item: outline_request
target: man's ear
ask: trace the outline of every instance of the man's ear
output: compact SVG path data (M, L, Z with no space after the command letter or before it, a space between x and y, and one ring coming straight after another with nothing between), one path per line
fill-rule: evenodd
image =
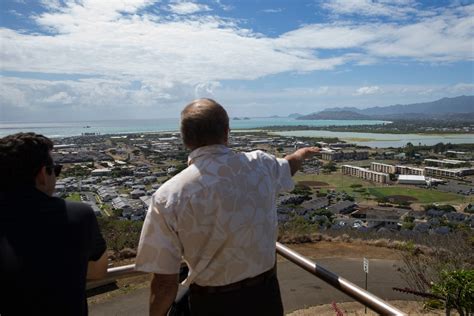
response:
M228 145L228 143L230 132L230 128L227 128L225 135L224 143L227 145Z
M46 182L47 173L46 168L46 166L42 166L35 178L35 183L37 188L41 188L41 187L45 186Z

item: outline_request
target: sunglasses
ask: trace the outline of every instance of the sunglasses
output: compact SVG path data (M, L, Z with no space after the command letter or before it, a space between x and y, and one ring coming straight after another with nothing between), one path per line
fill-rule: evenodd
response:
M60 164L53 164L55 165L46 166L46 169L49 174L50 174L54 171L55 176L58 177L60 174L63 166Z

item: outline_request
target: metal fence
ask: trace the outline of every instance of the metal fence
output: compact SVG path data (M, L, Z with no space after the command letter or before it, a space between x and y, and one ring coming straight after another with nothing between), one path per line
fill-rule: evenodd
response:
M276 250L278 254L324 281L333 287L337 289L376 312L382 315L407 315L378 297L363 289L312 261L295 251L277 242L276 245ZM111 281L116 279L138 275L144 273L135 270L135 265L131 264L125 266L109 268L105 279L98 281L88 283L88 288L94 287ZM183 296L185 291L180 291L179 296Z

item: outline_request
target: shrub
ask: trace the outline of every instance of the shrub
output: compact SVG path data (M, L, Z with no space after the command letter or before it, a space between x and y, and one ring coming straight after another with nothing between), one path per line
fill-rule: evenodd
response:
M451 291L454 287L452 279L458 280L462 277L466 284L472 284L466 289L457 285L456 290L460 293L467 291L472 294L474 290L472 285L474 281L465 280L473 277L474 257L472 250L472 246L469 242L472 237L471 233L461 232L453 233L448 236L419 236L421 242L427 246L416 245L412 242L405 245L405 250L402 254L402 258L405 266L399 269L402 277L406 282L409 288L419 293L427 293L448 299L447 295L442 294L442 290L445 291ZM455 299L450 297L446 307L449 308L455 308L451 302ZM458 275L456 271L471 271L466 274ZM431 301L424 302L432 307L435 302Z
M98 223L105 240L107 244L108 249L118 252L125 248L137 249L138 244L143 223L142 221L119 220L117 219L105 217L98 217Z
M294 215L290 220L279 227L279 240L286 242L292 243L307 242L311 241L310 235L318 230L318 226L307 221L302 216Z
M337 171L337 167L335 163L331 161L331 162L326 163L328 164L323 165L322 169L325 171L331 173L329 172Z
M462 269L461 270L445 271L447 270L442 271L441 274L440 281L434 284L431 290L433 294L438 295L445 298L444 304L445 310L456 309L461 316L474 314L474 270L472 269L466 270Z
M299 195L311 195L311 188L308 186L301 184L296 184L294 190L290 193L294 194Z
M424 210L426 211L431 209L444 211L445 212L456 212L456 209L451 205L441 205L429 204L427 205L423 205Z
M416 225L412 222L405 222L402 224L402 228L408 230L413 230L413 229L415 226Z

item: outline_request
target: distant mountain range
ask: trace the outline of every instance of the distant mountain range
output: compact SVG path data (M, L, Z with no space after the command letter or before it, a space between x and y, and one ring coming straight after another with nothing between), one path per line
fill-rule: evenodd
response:
M336 120L334 119L341 120L370 120L374 118L370 116L358 113L353 111L345 110L326 110L319 112L297 117L296 119L301 120Z
M419 118L428 119L445 119L460 120L465 119L470 120L474 120L474 96L460 96L451 98L444 98L431 102L418 103L403 105L398 104L384 107L373 107L364 109L360 109L353 107L333 108L324 110L320 112L304 115L298 117L294 114L290 115L300 120L334 119L343 120L397 119L415 119Z

